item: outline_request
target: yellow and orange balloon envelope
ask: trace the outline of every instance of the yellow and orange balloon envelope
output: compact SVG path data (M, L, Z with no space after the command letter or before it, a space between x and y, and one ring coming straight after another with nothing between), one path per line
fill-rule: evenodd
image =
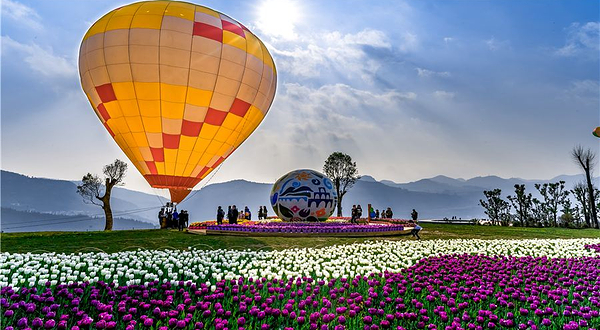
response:
M595 136L599 138L600 138L600 127L596 127L594 131L591 133Z
M79 66L82 87L98 117L117 143L153 188L170 188L172 201L179 202L187 196L193 187L229 156L256 128L266 115L274 98L276 87L276 69L272 58L264 44L242 24L223 14L203 6L174 1L136 2L113 10L94 23L84 36L80 49Z

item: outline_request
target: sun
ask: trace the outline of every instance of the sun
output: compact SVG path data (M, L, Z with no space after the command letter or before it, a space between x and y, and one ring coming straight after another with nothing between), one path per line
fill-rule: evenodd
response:
M265 0L260 3L257 9L258 18L256 24L257 26L262 32L275 37L281 37L287 39L295 39L297 36L295 29L296 25L302 20L302 9L296 0Z

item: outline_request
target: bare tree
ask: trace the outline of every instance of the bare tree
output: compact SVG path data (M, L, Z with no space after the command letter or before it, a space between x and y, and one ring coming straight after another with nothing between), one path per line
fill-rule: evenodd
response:
M590 208L589 210L590 204L588 200L589 196L587 190L587 186L584 182L579 182L574 185L572 192L575 197L576 201L581 205L581 212L583 215L587 227L592 227L590 213Z
M342 217L342 198L353 185L359 177L356 164L349 155L339 152L333 152L324 163L324 173L333 181L338 198L337 203L337 216Z
M571 191L574 196L577 203L576 208L580 213L583 217L588 228L590 228L594 226L591 215L589 196L587 184L583 182L576 183ZM600 207L600 190L594 187L594 196L596 200L593 203L597 209Z
M84 176L82 180L82 184L77 186L77 192L82 196L85 203L89 203L100 206L104 210L106 222L104 230L108 231L112 230L113 224L113 217L110 203L111 193L114 186L122 184L124 178L127 170L127 164L119 159L117 159L111 164L104 166L103 171L105 178L103 183L101 178L96 175L89 173Z
M581 166L585 173L588 193L588 197L590 214L592 225L599 229L600 229L600 224L598 218L597 209L595 203L596 198L594 197L595 190L593 186L591 174L593 172L596 160L596 153L590 149L584 149L581 145L577 145L579 146L574 147L571 154L575 162Z

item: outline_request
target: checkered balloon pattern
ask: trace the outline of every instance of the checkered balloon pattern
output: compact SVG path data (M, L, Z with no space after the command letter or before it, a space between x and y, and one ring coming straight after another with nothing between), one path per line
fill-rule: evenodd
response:
M79 66L82 87L98 117L110 134L152 187L170 189L173 202L180 202L197 183L203 179L231 154L256 128L266 115L274 98L276 87L276 69L272 58L264 44L242 24L223 14L203 6L177 1L147 1L130 4L113 10L94 23L84 36L80 49Z

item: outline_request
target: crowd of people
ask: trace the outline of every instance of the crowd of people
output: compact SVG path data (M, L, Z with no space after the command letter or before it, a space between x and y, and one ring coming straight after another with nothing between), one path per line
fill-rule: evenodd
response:
M387 209L381 211L378 209L375 210L372 206L369 210L369 214L371 219L393 219L393 212L391 208L387 206ZM362 218L362 209L361 205L353 205L351 213L351 223L357 223L358 219Z
M217 224L221 225L226 215L229 224L237 224L241 220L252 220L252 214L248 206L245 206L243 211L238 210L236 205L228 206L227 215L221 206L218 206L217 211ZM258 220L262 220L267 218L268 211L266 206L260 206L258 212Z
M165 206L166 207L162 207L158 214L159 224L161 229L166 229L170 228L175 229L179 229L180 232L185 228L187 228L189 223L189 214L187 210L182 210L178 213L177 208L172 202L167 202Z
M167 202L165 206L159 212L158 216L161 229L176 228L180 231L188 227L189 219L189 215L187 210L177 211L177 207L171 202ZM245 206L243 210L238 210L236 205L228 206L227 214L223 209L222 206L218 206L216 216L218 226L224 223L223 221L227 216L228 224L235 224L244 220L252 220L252 214L248 206ZM369 210L369 214L372 219L392 219L393 214L392 208L388 207L380 212L379 208L375 210L371 207ZM419 232L423 229L418 223L418 213L414 208L411 213L411 220L408 222L415 225L411 231L411 235L420 240ZM361 205L353 205L351 212L351 223L358 223L358 220L361 219L363 212ZM268 219L268 210L266 206L259 206L258 214L258 220Z
M372 206L369 210L369 212L371 219L392 219L393 215L393 212L390 207L380 212L379 209L374 210ZM414 224L414 228L411 231L411 235L419 240L420 240L419 232L423 229L418 223L418 212L413 208L411 214L411 219L408 223ZM351 223L357 223L362 216L362 209L361 205L353 205L351 212Z

